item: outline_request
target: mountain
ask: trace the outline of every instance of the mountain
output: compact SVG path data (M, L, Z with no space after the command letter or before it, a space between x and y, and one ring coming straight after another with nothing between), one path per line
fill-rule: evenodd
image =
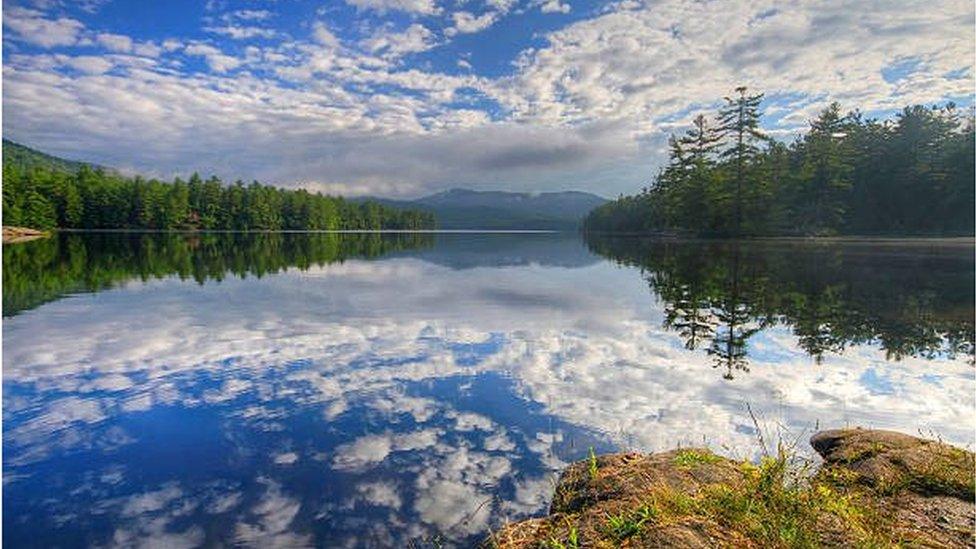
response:
M7 139L2 139L2 159L4 165L12 164L22 168L30 169L36 167L58 171L74 173L86 165L94 169L102 169L109 172L115 171L92 163L69 160L47 154Z
M583 218L594 208L608 202L603 198L590 193L575 191L528 193L497 191L479 191L456 188L409 201L378 200L383 203L433 212L441 229L481 229L574 230L578 228Z

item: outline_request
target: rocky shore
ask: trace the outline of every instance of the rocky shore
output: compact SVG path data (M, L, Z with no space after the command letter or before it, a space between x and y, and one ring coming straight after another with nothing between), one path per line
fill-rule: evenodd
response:
M2 226L2 241L4 244L22 242L46 237L50 235L48 232L29 228L9 226Z
M497 548L660 547L863 547L901 545L935 547L971 547L975 544L974 454L956 447L895 432L877 430L849 429L818 432L809 442L824 460L817 466L783 453L763 459L759 464L729 460L706 449L690 448L652 454L626 453L592 457L567 467L557 484L549 515L508 525L492 533L483 545Z

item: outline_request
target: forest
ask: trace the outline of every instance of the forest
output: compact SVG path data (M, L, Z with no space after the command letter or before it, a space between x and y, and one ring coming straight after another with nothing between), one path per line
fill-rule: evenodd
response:
M695 234L701 236L828 235L973 235L974 221L974 120L972 112L963 113L952 103L940 106L908 106L887 121L868 118L858 111L844 113L839 103L832 103L810 122L809 130L788 143L777 141L764 132L761 125L763 94L751 94L740 86L713 118L698 114L687 133L669 138L669 162L639 194L621 197L593 210L584 221L584 231L595 232Z
M224 230L247 231L300 230L401 230L434 229L435 217L427 212L394 208L371 201L357 202L302 190L288 190L254 182L246 185L240 181L228 186L215 177L204 180L195 173L186 182L177 177L172 183L137 177L124 177L110 170L83 165L73 170L47 163L27 162L5 154L3 169L3 221L5 225L35 228L182 230Z

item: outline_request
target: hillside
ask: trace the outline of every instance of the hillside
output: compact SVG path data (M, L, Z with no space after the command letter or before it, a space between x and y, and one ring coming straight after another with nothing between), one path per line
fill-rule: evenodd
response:
M20 169L27 170L35 168L40 168L53 171L75 173L86 165L96 169L113 170L95 164L65 159L50 155L7 139L2 139L2 159L4 165L13 165Z
M481 229L496 230L515 229L538 230L574 230L578 228L582 220L592 209L604 204L607 200L594 194L575 191L531 193L496 191L479 191L464 189L452 189L410 201L383 200L384 203L427 211L434 214L441 229Z

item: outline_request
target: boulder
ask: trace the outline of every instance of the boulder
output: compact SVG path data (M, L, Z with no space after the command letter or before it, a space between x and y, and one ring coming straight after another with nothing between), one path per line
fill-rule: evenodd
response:
M971 547L974 543L974 454L946 444L889 431L846 429L819 432L811 440L811 445L824 459L822 466L813 474L805 473L800 461L786 455L765 458L758 464L734 461L698 447L651 454L627 453L597 456L570 465L560 474L548 515L502 526L484 541L486 547L513 548L543 547L564 548L593 547L833 547L898 545L902 544L947 547Z

